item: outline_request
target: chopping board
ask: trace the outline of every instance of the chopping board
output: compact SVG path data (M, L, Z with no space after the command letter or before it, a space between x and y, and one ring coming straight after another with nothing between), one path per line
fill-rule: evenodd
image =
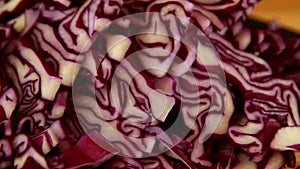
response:
M268 22L275 21L279 23L283 28L289 30L293 32L300 33L300 0L261 0L254 8L250 17L252 19L258 20L264 22Z

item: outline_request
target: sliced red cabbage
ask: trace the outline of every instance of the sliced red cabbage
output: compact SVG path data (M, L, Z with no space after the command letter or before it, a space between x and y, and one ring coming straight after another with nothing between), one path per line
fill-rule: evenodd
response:
M268 29L261 29L245 26L243 23L258 0L165 0L161 1L143 0L86 0L52 0L32 1L11 0L0 2L0 168L78 168L82 167L119 168L255 168L264 168L299 167L299 154L293 151L300 151L299 124L300 86L299 53L300 41L299 37L287 38L272 26ZM125 16L142 12L155 12L145 14L143 18L120 19ZM204 33L195 33L191 25L191 23ZM181 126L171 130L167 129L174 124ZM151 154L163 150L167 150L152 157ZM132 35L137 28L139 34ZM73 90L82 91L74 94ZM189 131L184 135L184 130Z

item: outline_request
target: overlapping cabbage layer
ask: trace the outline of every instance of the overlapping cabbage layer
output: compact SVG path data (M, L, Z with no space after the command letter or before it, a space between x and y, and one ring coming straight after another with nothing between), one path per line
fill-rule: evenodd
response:
M295 167L297 154L300 149L300 119L299 115L300 95L299 89L300 37L286 38L274 30L254 29L243 24L257 0L128 0L43 0L39 1L27 0L0 1L0 168L77 168L81 167L118 168L241 168L265 168L276 169L284 166ZM115 20L126 16L146 12L143 18L133 18L117 23L118 31L110 29ZM180 125L173 130L164 133L174 122L176 118L180 119ZM205 34L195 34L188 29L190 24L194 25ZM134 34L132 26L149 33ZM147 69L140 71L140 67L159 67L160 69ZM139 51L143 51L134 59L127 59ZM199 133L209 131L209 138ZM150 155L163 150L168 150L161 154ZM118 131L116 135L108 133L112 130ZM161 138L155 138L159 133Z

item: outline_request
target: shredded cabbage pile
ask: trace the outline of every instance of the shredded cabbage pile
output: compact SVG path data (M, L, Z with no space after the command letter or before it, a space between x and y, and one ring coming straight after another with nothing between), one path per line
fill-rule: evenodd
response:
M300 146L300 119L299 115L300 101L300 37L286 37L275 29L252 28L244 24L247 17L258 0L79 0L1 0L0 8L0 168L96 168L161 169L165 168L254 169L278 169L284 167L298 167Z

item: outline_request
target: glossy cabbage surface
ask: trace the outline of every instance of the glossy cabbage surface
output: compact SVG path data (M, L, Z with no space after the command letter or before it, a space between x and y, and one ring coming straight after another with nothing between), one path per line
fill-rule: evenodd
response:
M0 168L128 168L161 169L165 168L256 169L275 169L285 167L297 167L300 148L300 90L300 36L287 38L274 28L267 29L253 28L244 24L247 17L258 0L73 0L1 0L0 5ZM116 20L128 15L148 12L145 24L136 17L129 21L118 22L121 32L110 29ZM189 25L186 21L194 25L204 34L183 33ZM133 25L151 33L130 36ZM180 126L169 132L165 132L174 122L176 118L180 119ZM136 60L126 61L130 55L141 50L144 50ZM138 66L158 66L160 70L150 69L140 72ZM201 136L202 131L210 132L210 137ZM167 151L151 156L150 154L163 149ZM172 36L172 37L156 35L155 31ZM118 131L119 135L109 134L111 129ZM95 98L88 94L95 90ZM204 37L211 42L199 41ZM156 51L162 48L168 53ZM161 134L157 140L151 137ZM71 92L75 90L88 93ZM110 131L107 127L103 123L110 125ZM183 129L188 132L182 136ZM106 32L101 34L97 36L97 32ZM183 19L176 20L173 16ZM221 79L224 72L225 80Z

